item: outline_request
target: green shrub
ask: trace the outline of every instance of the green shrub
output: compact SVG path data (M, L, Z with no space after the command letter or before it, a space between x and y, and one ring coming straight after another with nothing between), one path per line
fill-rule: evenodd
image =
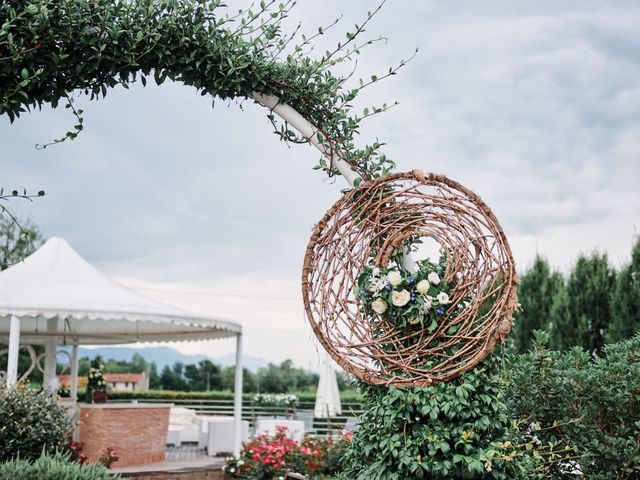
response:
M536 331L534 335L534 347L529 354L513 357L508 395L508 403L514 414L527 421L530 432L543 442L555 442L568 450L575 470L578 465L585 477L593 480L606 479L640 479L640 336L616 344L605 346L602 357L594 359L579 347L567 352L549 351L546 347L549 337L547 333ZM571 467L566 460L556 459L549 471L550 478L574 478L566 476Z
M4 462L17 457L28 460L33 460L37 458L44 452L53 452L63 447L66 435L71 431L71 422L67 419L65 407L46 393L22 388L7 389L0 386L0 462Z
M521 442L504 402L501 379L495 372L497 359L494 359L453 381L426 388L408 389L362 386L364 411L360 426L343 458L344 478L352 480L449 479L467 478L530 479L539 477L537 470L540 457L534 448Z
M108 469L103 466L97 465L81 465L75 462L71 462L68 458L60 454L56 454L51 456L44 455L32 462L20 459L15 459L5 463L0 463L0 480L117 480L122 477L109 473Z

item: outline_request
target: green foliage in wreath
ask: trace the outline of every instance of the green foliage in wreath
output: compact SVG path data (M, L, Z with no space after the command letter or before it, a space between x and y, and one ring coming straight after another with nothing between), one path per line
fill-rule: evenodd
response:
M283 22L290 14L296 1L263 1L253 8L230 12L220 0L139 0L115 2L111 0L10 0L0 3L0 113L13 121L24 112L47 105L57 107L62 99L78 119L74 129L56 142L75 138L83 128L82 111L74 108L73 95L83 93L94 99L105 97L110 88L120 85L125 88L138 79L144 85L151 78L159 85L168 79L196 88L202 95L226 99L246 99L254 92L276 95L319 129L318 139L346 161L365 179L387 173L394 164L380 152L380 142L357 149L354 140L362 120L388 109L395 104L369 107L358 113L352 112L352 102L364 88L396 73L405 61L378 76L352 81L353 72L338 77L330 70L338 64L353 62L363 48L384 38L361 39L365 28L382 5L370 13L332 49L316 56L313 42L338 23L339 19L307 35L302 34L299 27L290 32L283 31ZM298 137L286 124L276 124L275 116L269 115L279 135L287 141L304 142L309 140ZM315 169L324 169L331 175L336 172L328 160L321 159Z

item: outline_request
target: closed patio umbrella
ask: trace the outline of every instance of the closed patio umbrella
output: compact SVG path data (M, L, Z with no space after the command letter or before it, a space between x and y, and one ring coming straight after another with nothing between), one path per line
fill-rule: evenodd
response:
M331 418L342 413L340 395L335 370L327 357L323 361L317 391L314 412L315 417L322 418Z

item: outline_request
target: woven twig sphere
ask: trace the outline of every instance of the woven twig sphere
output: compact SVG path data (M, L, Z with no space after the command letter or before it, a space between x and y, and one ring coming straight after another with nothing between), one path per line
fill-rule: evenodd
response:
M315 228L307 248L303 270L303 297L307 316L317 338L332 358L348 372L371 384L419 387L450 380L471 369L489 355L495 346L511 330L513 309L517 306L515 264L504 233L493 213L481 198L460 184L441 175L413 171L390 175L366 182L347 193L329 210ZM386 267L394 252L415 237L434 239L448 255L444 281L454 281L450 304L436 330L430 332L424 327L399 328L385 320L383 315L373 319L363 313L362 303L355 292L358 277L366 266Z

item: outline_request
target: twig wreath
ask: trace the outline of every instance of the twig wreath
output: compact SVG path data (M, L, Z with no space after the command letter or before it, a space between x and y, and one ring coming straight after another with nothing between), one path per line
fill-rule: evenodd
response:
M506 237L493 213L480 197L458 183L443 176L412 171L394 174L366 182L349 192L330 209L314 229L306 253L303 270L303 296L307 316L318 339L331 356L348 372L369 383L399 386L423 386L449 380L471 369L489 355L495 346L511 330L513 309L517 306L515 265ZM431 238L440 244L440 258L436 261L426 259L409 265L403 257L425 238Z

